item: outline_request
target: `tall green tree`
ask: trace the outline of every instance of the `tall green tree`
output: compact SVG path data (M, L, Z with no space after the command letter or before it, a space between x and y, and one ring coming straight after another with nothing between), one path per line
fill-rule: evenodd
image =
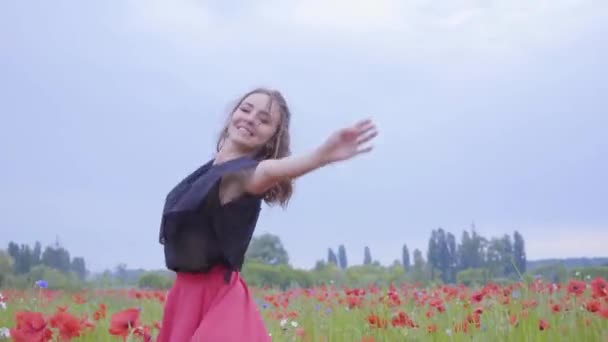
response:
M514 252L513 248L513 244L509 235L505 234L501 240L502 246L501 250L502 254L501 258L502 260L502 273L507 277L515 274L515 270L513 265L515 264Z
M440 259L439 252L439 247L437 243L437 234L436 230L431 231L431 236L428 243L427 254L427 259L426 259L430 273L431 279L434 279L436 271L439 270Z
M406 272L410 270L410 257L408 248L406 244L404 244L402 248L402 265L404 269Z
M71 266L71 271L75 273L78 277L81 280L85 280L85 278L87 273L86 266L84 258L80 257L76 257L72 259Z
M413 253L413 259L412 276L412 280L415 281L425 282L427 279L426 272L427 266L422 254L422 253L419 249L415 249Z
M438 256L437 257L437 267L441 273L441 278L444 283L450 282L450 259L446 234L442 228L438 228L436 236L436 243Z
M246 254L248 258L256 260L269 265L289 264L289 257L287 252L278 236L268 233L253 237Z
M447 233L447 240L448 262L448 280L451 284L456 282L456 277L458 262L457 249L455 236L451 233Z
M368 246L365 246L364 253L364 258L363 263L364 265L368 265L372 264L372 259L371 252Z
M459 269L463 270L471 268L480 268L484 266L486 262L486 256L487 240L481 236L473 229L470 234L466 231L463 232L460 244L457 249Z
M526 256L524 239L522 235L516 230L513 235L513 253L516 266L519 272L522 274L526 272L527 259Z
M338 259L336 255L332 249L330 248L328 248L328 258L327 263L329 264L333 264L337 266L338 266Z
M60 271L60 272L67 273L71 270L71 259L70 254L67 250L57 243L53 246L47 246L44 251L42 255L42 264L48 267L53 268Z
M4 286L7 280L7 279L12 272L13 270L13 258L9 255L8 251L0 250L0 288Z
M41 264L42 252L41 242L37 241L36 242L33 250L32 259L33 266L37 266L37 265Z
M502 276L502 241L496 238L492 238L489 243L486 254L486 266L489 271L491 276L495 277Z
M338 259L340 268L343 269L343 270L348 268L348 264L345 246L344 245L340 245L338 251Z

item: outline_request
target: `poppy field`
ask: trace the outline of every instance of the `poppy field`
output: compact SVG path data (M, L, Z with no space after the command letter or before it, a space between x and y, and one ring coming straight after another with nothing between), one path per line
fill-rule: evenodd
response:
M371 286L360 288L328 286L280 291L268 288L252 288L260 311L264 318L273 341L504 341L608 341L608 281L600 277L586 280L573 279L563 284L553 284L538 279L532 282L501 285L489 283L482 287L472 288L447 284L427 289L406 283L384 287ZM51 290L38 283L30 290L2 290L0 297L0 340L29 341L140 341L154 340L160 327L166 291L132 289L88 290L71 293Z

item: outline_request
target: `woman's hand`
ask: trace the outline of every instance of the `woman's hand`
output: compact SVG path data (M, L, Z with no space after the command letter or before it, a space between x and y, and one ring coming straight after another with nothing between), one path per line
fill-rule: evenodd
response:
M359 154L370 152L374 147L370 145L365 145L377 136L378 132L375 125L370 119L365 119L352 126L341 129L332 134L324 144L317 151L324 164L339 161L347 160Z

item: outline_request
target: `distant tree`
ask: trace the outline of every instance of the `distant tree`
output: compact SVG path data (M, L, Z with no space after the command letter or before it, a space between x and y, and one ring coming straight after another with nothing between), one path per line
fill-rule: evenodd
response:
M32 258L32 262L33 266L36 266L41 264L42 252L41 243L38 241L36 241L35 246L33 250Z
M410 270L410 257L408 248L406 244L404 244L402 248L402 266L406 272Z
M427 280L427 278L425 273L426 267L427 269L426 264L421 251L419 249L415 249L413 253L413 261L414 263L412 269L412 279L415 281L419 281L423 282Z
M513 255L517 269L522 274L526 272L527 259L526 256L524 239L521 234L517 231L515 231L513 237Z
M437 243L437 233L434 229L431 233L431 236L428 243L427 254L427 262L430 273L432 279L434 279L436 270L438 270L440 266L440 262L439 247Z
M449 282L454 283L456 282L456 278L458 262L457 250L455 236L451 233L447 233L447 240L448 262L448 278Z
M344 245L340 245L338 251L338 259L340 268L344 270L347 269L348 265L347 257L346 252Z
M313 269L315 271L320 271L326 268L328 264L327 263L325 260L317 260Z
M368 246L365 246L364 253L364 257L363 264L366 265L371 265L372 263L372 259L371 252Z
M501 240L492 237L488 245L486 256L486 266L489 271L491 276L494 277L498 276L502 276L502 247Z
M71 267L71 271L75 273L78 277L80 280L84 280L87 272L84 258L80 257L76 257L72 259Z
M289 256L279 237L272 234L266 233L256 237L253 237L246 254L248 259L256 260L269 265L289 264Z
M450 276L450 264L451 264L448 246L446 232L440 227L437 232L436 238L437 238L436 242L438 255L437 261L438 261L437 267L441 273L441 278L444 283L447 283L451 281Z
M42 255L42 264L48 267L53 268L62 272L67 273L71 270L71 260L69 252L65 248L61 247L57 242L54 246L47 246L44 251Z
M138 287L146 289L154 289L165 290L170 288L173 282L172 279L167 276L154 272L146 272L139 277L138 282Z
M116 276L122 284L126 284L128 279L128 275L127 266L125 263L119 263L115 268L115 272Z
M27 245L23 244L19 245L11 241L8 246L8 255L12 258L13 262L13 272L17 274L24 274L29 272L34 265L33 261L33 254L31 248Z
M12 241L10 242L9 242L7 251L9 256L11 257L13 262L12 263L13 272L18 274L23 272L21 272L22 266L21 268L22 261L20 248L18 244Z
M461 242L457 249L458 265L458 269L463 270L471 268L481 268L485 266L486 260L486 248L488 241L477 233L472 225L473 228L470 235L468 231L464 231L461 240Z
M4 251L5 250L0 250L0 288L4 286L8 277L12 273L13 269L13 260L9 253Z
M516 263L514 255L513 244L509 235L505 234L501 240L501 251L502 271L503 275L508 277L515 273L514 264L516 265Z
M333 264L337 266L338 266L338 260L336 255L332 249L330 248L328 248L328 258L327 263L329 264Z
M10 241L8 245L8 249L7 250L9 255L14 259L18 258L20 249L18 244L12 241Z

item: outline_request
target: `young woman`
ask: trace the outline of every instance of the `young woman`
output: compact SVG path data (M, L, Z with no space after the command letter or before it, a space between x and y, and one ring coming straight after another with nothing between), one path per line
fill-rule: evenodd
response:
M355 156L373 150L368 144L378 133L371 120L364 120L352 126L335 131L323 144L308 153L298 156L291 156L289 134L291 114L284 98L277 90L256 89L243 96L230 114L226 124L220 135L215 156L181 182L167 195L160 230L160 241L164 246L166 266L176 272L176 281L167 296L161 330L158 337L159 342L206 341L217 342L270 341L264 322L239 273L261 209L261 203L286 205L292 193L292 181L296 178L328 164L349 159Z

